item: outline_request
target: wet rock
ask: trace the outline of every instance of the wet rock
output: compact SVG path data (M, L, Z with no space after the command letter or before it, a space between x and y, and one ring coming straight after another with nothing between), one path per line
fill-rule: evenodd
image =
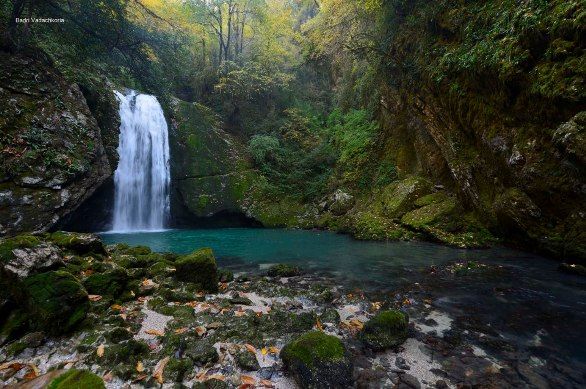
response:
M96 234L84 233L77 233L58 231L49 235L49 239L64 250L72 251L80 255L88 254L90 253L102 255L106 255L107 253L100 237Z
M320 319L322 323L327 323L336 324L340 323L340 316L337 310L332 308L328 308L320 315Z
M297 276L301 274L299 267L287 264L278 264L268 268L267 275L271 277L290 277Z
M195 364L200 365L204 365L210 363L214 363L219 360L219 356L217 351L209 341L203 340L200 341L197 340L189 342L184 352L184 356L190 358Z
M445 380L437 380L435 383L435 388L440 389L448 389L449 387Z
M249 371L255 371L261 368L257 360L256 355L246 350L245 352L244 350L237 353L235 357L236 362L241 369Z
M398 356L395 360L395 366L403 370L409 370L410 368L410 366L409 366L404 358Z
M45 334L43 332L37 331L39 332L33 332L26 335L22 338L20 340L21 344L22 343L28 347L34 348L39 346L44 342L45 338Z
M84 286L89 294L104 295L115 297L119 296L125 289L129 278L128 274L123 268L118 268L102 273L95 273L89 276L83 283Z
M259 369L257 373L260 378L263 379L270 380L275 373L275 368L271 366L269 367L264 367Z
M359 334L359 337L366 346L376 351L383 350L401 345L408 338L408 324L409 320L407 314L396 310L387 310L379 313L370 320L365 323L364 327Z
M583 276L586 276L586 266L575 264L574 264L563 263L558 266L558 270L565 273Z
M352 386L352 363L344 346L339 339L319 331L312 331L304 334L294 340L283 348L280 354L286 369L295 379L302 388L319 388L323 387L336 388L346 388Z
M328 206L329 210L336 216L340 216L346 213L353 207L354 203L354 197L351 195L339 189L332 194L328 200L329 205Z
M50 381L48 388L53 389L70 389L74 388L95 389L105 389L105 385L102 378L88 371L73 369L67 371Z
M234 276L232 271L225 269L219 269L218 272L219 281L224 283L233 281L234 280Z
M75 277L64 271L51 271L31 276L24 280L22 290L26 303L26 309L31 318L30 322L33 327L53 334L62 334L70 331L85 318L89 308L89 302L87 292Z
M168 363L164 371L164 375L165 379L174 382L179 382L183 381L184 377L191 371L193 367L193 363L190 359L186 358L180 358L182 359L175 358L171 358Z
M218 292L218 277L216 261L212 251L210 248L203 248L180 258L176 262L176 276L178 280L188 282L199 284L204 289L211 292Z
M106 364L117 365L120 369L129 368L133 370L137 361L141 360L143 356L150 352L149 346L144 342L133 339L129 339L129 340L105 347L105 352L101 364L105 362Z
M3 239L0 243L0 271L4 277L22 279L30 275L34 274L64 265L59 249L51 244L44 243L37 236L23 234L13 238Z
M356 380L356 387L362 389L371 388L373 389L381 387L381 380L386 376L386 372L381 369L362 369L358 374Z
M249 299L245 297L237 296L235 297L233 297L229 300L231 304L240 305L246 305L248 306L253 305L253 302Z
M113 343L118 343L129 339L132 335L126 328L122 327L115 327L115 328L109 331L105 334L105 338L109 341Z
M397 386L397 389L421 389L421 385L417 378L409 374L400 374L399 377L399 382Z
M192 387L192 389L226 389L229 387L227 383L223 381L218 379L213 378L207 380L203 382L196 382Z

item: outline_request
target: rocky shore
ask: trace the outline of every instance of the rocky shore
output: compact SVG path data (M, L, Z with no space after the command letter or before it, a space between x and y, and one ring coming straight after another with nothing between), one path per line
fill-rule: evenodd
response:
M468 307L460 307L462 314L455 316L446 309L441 287L450 287L457 277L509 277L510 269L469 262L429 268L418 283L387 293L350 289L327 275L305 274L302 269L283 264L273 266L261 273L235 273L218 267L212 251L204 248L187 255L153 252L145 246L130 247L123 244L104 246L97 235L56 232L51 234L21 235L0 241L0 384L25 388L103 388L149 387L186 388L327 388L460 388L541 387L580 388L586 381L583 368L560 357L549 359L537 343L528 351L500 333L502 327L469 315Z

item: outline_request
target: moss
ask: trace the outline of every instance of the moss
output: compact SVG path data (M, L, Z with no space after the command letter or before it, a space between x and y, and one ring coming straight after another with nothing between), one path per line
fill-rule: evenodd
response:
M216 350L211 342L207 340L192 340L187 343L184 355L190 359L196 364L201 366L210 363L214 363L219 360L219 356Z
M218 277L216 261L212 251L210 248L203 248L180 258L176 262L176 276L178 280L199 284L204 289L211 292L216 292L218 289Z
M235 279L234 278L233 272L227 269L219 269L218 272L219 281L222 282L231 282Z
M41 241L38 237L31 235L27 234L23 234L12 238L7 238L0 240L0 262L9 260L14 258L12 251L18 248L30 248L35 247L41 243Z
M166 261L158 261L152 265L148 268L148 272L153 276L166 276L172 274L175 270L172 262Z
M122 327L116 327L104 334L104 336L107 340L113 343L118 343L129 339L133 335L126 328Z
M193 384L192 388L195 389L228 389L229 385L225 382L221 380L213 378L207 380L203 382L197 382Z
M408 318L407 314L396 310L387 310L379 313L367 322L358 337L369 347L377 351L399 346L408 338Z
M407 213L402 217L401 222L413 228L420 228L431 224L450 214L457 207L454 199L450 198L440 203L433 203Z
M0 344L4 340L11 340L17 338L21 335L25 333L28 328L28 323L29 319L28 315L24 309L18 309L11 311L7 318L2 318L2 324L0 327Z
M105 348L105 352L103 357L105 362L114 365L121 363L134 365L138 361L145 355L150 352L149 346L146 343L132 339L112 345Z
M6 347L6 354L10 357L14 357L18 355L20 353L28 347L25 343L19 342L18 341L12 343Z
M192 370L193 366L193 362L188 358L184 358L180 359L176 358L171 358L168 363L164 371L164 378L171 381L176 382L182 382L186 374L188 374Z
M106 251L100 238L96 235L84 233L76 233L59 231L48 235L48 239L60 247L78 254L87 254L92 253L98 255L105 255Z
M415 206L420 207L426 206L432 204L439 203L448 200L448 196L446 192L442 191L438 191L438 192L433 193L423 196L414 201Z
M116 297L120 295L125 290L129 278L127 273L124 269L118 268L102 273L95 273L89 276L83 283L88 292L92 294L102 295Z
M293 376L299 385L304 388L341 387L352 387L352 365L345 348L340 339L334 336L328 335L320 331L311 331L302 335L285 346L280 354L285 367Z
M31 317L31 326L53 334L57 334L69 332L84 319L89 309L89 302L86 291L75 277L64 271L52 271L31 276L24 280L23 287L27 309Z
M278 264L270 267L266 274L271 277L291 277L300 275L301 271L299 267L287 264Z
M345 349L341 341L337 338L319 331L311 331L302 335L284 347L280 354L285 364L291 364L294 360L303 362L307 366L312 367L317 363L342 361L345 357Z
M248 351L249 350L244 350L237 353L235 357L236 362L239 367L244 370L249 371L255 371L260 369L260 366L258 362L255 354Z
M51 381L46 389L105 389L105 385L102 379L98 376L88 371L73 369L68 371Z

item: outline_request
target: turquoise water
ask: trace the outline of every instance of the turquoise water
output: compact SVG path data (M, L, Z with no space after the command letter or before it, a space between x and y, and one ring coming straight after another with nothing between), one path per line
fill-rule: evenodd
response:
M487 323L510 339L514 339L521 349L531 351L535 336L542 338L544 357L551 355L563 356L569 361L586 361L586 338L582 337L581 329L586 321L586 278L560 273L557 269L557 262L528 253L499 247L483 250L464 250L423 242L367 242L355 240L348 236L324 231L232 228L226 229L176 230L127 234L103 234L105 243L123 242L132 245L146 245L157 251L187 253L202 247L212 247L221 267L247 271L260 271L270 264L285 262L299 265L304 270L313 273L325 273L334 277L343 285L375 293L394 293L401 290L434 298L437 306L454 317L470 315L475 319ZM481 263L500 266L504 271L496 273L472 272L463 276L429 271L430 266L470 259Z
M533 255L503 248L483 250L464 250L423 242L372 242L358 241L346 235L325 231L274 229L227 228L223 229L171 230L160 232L144 232L128 234L104 234L103 238L106 243L124 242L133 245L146 245L155 251L164 251L180 253L187 253L202 247L212 247L220 266L229 267L238 270L258 270L271 264L284 262L298 265L307 270L326 272L352 283L363 284L385 289L397 286L431 265L440 265L450 261L461 260L505 261L513 259L530 262L555 270L555 263Z

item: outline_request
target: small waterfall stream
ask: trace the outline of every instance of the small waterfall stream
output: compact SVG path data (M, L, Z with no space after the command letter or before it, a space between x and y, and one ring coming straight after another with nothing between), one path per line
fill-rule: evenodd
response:
M169 192L170 177L168 129L161 106L155 97L130 91L127 95L115 91L120 104L120 116L121 120L118 152L119 156L119 163L114 175L115 195L113 225L113 232L123 232L153 230L160 230L165 228L170 209Z

